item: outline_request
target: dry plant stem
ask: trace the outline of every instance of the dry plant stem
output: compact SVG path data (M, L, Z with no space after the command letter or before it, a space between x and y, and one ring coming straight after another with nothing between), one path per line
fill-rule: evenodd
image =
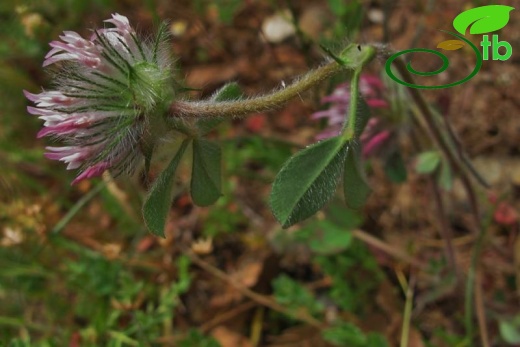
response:
M469 200L475 222L476 229L479 230L478 225L480 225L480 217L478 204L475 192L465 169L460 163L464 160L457 156L446 141L441 131L438 127L434 116L429 106L419 90L414 88L408 88L409 91L412 98L420 110L431 134L434 140L442 151L445 154L451 165L459 175ZM399 72L405 81L412 84L415 84L414 80L401 59L396 59L395 64Z
M205 101L194 102L184 101L177 101L172 104L170 108L170 114L174 117L178 116L185 117L235 117L244 116L251 113L259 112L269 110L279 106L319 83L331 77L341 71L349 67L340 65L336 62L332 61L303 76L303 77L284 88L268 94L249 99L223 102Z
M465 324L467 337L470 343L473 336L473 304L477 307L476 312L480 330L479 333L484 346L489 346L488 334L485 316L481 283L481 278L479 275L479 265L480 257L485 240L485 229L483 226L478 235L472 254L471 263L468 272L468 278L466 284L465 312L466 310Z
M381 250L390 255L394 257L402 260L419 269L426 269L426 267L423 263L403 252L391 246L369 234L361 230L353 230L353 236L373 247Z
M297 319L319 329L323 329L323 325L321 322L305 312L298 312L295 314L273 300L270 297L256 293L235 280L224 272L205 261L194 253L190 251L186 251L185 253L191 260L194 263L213 276L231 285L243 295L259 304L267 307L273 310L289 316L292 316Z
M258 305L253 301L248 301L242 304L241 304L222 314L217 316L208 322L205 323L198 328L204 333L208 333L213 328L218 326L242 313L246 312L251 309Z
M414 295L413 288L415 285L415 280L413 274L409 281L405 281L403 274L403 279L401 285L402 285L406 300L405 305L403 316L403 323L402 327L400 347L408 347L409 343L411 322L413 306Z
M482 225L480 218L479 208L475 191L466 171L462 165L464 159L455 153L447 142L441 131L438 127L435 117L419 90L412 88L408 88L412 98L420 110L423 117L434 140L442 151L446 156L454 170L458 173L469 200L475 225L473 229L477 239L472 258L472 263L469 270L466 286L466 330L467 338L471 341L473 333L473 323L472 325L473 312L472 307L473 299L479 300L478 306L483 306L482 297L478 298L473 298L474 290L475 286L480 286L480 283L476 280L476 276L478 269L478 264L484 240L485 229ZM484 346L489 346L487 328L483 310L477 310L477 317L479 321L480 336ZM412 76L401 59L396 59L395 63L398 70L405 81L409 83L415 84Z
M261 306L256 309L251 325L250 330L250 336L249 340L254 347L258 346L260 342L262 334L264 319L265 311L265 307Z
M431 185L439 220L440 220L440 233L442 237L447 258L450 269L453 269L455 273L458 273L456 263L453 241L453 235L445 211L441 193L433 177L430 174L429 179L430 185ZM413 126L419 131L421 136L428 136L428 131L424 123L415 117L413 117L412 120ZM413 131L411 134L413 146L420 151L423 150L420 142Z
M438 217L440 221L440 233L445 242L445 250L448 261L449 268L456 274L458 273L457 268L455 253L453 245L453 234L446 216L446 213L439 188L436 183L432 176L430 176L429 179L432 190L434 197L435 204L437 209Z
M475 303L478 322L481 340L482 346L485 347L490 347L489 338L486 321L484 304L482 288L482 283L481 276L480 272L476 275L475 292Z

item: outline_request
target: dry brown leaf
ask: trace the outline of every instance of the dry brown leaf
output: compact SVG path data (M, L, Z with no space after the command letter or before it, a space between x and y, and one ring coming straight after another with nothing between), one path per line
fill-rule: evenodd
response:
M211 334L219 343L223 347L254 347L247 338L234 331L231 330L224 326L219 326L212 330Z
M263 257L255 258L249 257L245 259L238 260L239 268L238 270L229 274L230 277L237 282L248 288L252 287L256 284L263 269ZM222 307L238 301L242 298L242 294L232 286L228 285L222 293L216 295L211 299L210 303L212 307Z

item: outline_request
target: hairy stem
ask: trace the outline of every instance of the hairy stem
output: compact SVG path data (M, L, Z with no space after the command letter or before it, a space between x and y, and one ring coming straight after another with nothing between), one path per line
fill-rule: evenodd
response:
M375 54L375 48L370 46L361 47L357 45L351 44L344 51L340 53L339 58L334 57L335 61L332 61L316 69L311 71L285 88L279 89L267 94L252 98L221 102L216 102L212 100L202 101L176 101L170 106L169 113L170 117L195 117L199 118L216 117L238 117L253 113L269 110L280 106L289 100L299 95L303 92L338 73L346 70L359 69L370 61L371 61Z
M356 69L353 76L351 80L350 97L350 105L348 113L348 117L345 123L346 127L343 131L343 135L346 140L352 139L355 135L357 124L357 109L359 94L359 84L361 72L361 69Z
M173 103L170 109L170 114L174 116L179 115L183 117L220 117L225 116L238 117L275 108L279 106L315 85L331 77L344 68L335 62L331 62L306 75L292 84L284 88L265 95L249 99L223 102L205 101L198 102L180 101Z

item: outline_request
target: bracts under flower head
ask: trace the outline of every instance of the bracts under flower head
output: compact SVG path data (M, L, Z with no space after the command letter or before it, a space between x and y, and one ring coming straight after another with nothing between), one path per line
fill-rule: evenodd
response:
M62 63L61 70L57 73L55 83L58 89L35 94L25 91L25 96L37 106L28 108L28 112L44 120L44 128L38 133L38 137L51 136L63 140L65 147L47 147L46 158L67 163L67 169L79 169L80 173L72 183L100 175L108 168L114 175L133 172L151 140L157 138L156 129L164 129L163 109L173 98L172 60L168 53L166 27L162 25L154 41L146 42L139 38L126 17L114 13L111 19L105 21L116 27L95 30L89 39L85 39L75 32L67 31L60 37L61 41L50 42L51 49L46 56L43 66ZM150 134L152 126L155 134Z

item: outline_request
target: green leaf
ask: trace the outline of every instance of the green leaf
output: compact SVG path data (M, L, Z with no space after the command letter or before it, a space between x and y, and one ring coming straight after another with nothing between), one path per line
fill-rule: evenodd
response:
M336 16L341 17L346 11L346 7L344 1L340 0L328 0L329 7Z
M405 164L402 157L400 153L396 151L391 154L387 159L384 165L384 169L385 173L392 182L397 183L402 183L406 181L407 177L407 172Z
M502 5L489 5L485 6L477 7L463 12L456 17L453 22L453 25L456 30L463 35L465 35L467 28L471 26L470 30L470 34L476 35L490 33L501 29L506 26L510 18L510 11L514 9L513 7Z
M501 320L499 323L499 328L501 337L508 343L514 345L520 344L520 314L511 320Z
M211 99L213 101L219 102L237 100L242 98L242 93L239 86L236 82L225 84L222 88L215 92ZM210 117L212 118L200 119L196 123L199 130L199 133L201 136L206 134L219 124L226 118L223 117Z
M331 203L326 211L327 220L331 221L336 225L341 227L343 230L348 229L353 230L351 229L359 228L363 223L363 216L359 211L345 207L344 202L339 203Z
M335 345L340 346L365 347L367 343L367 336L357 327L351 323L340 321L335 323L332 327L324 330L322 334L324 339L329 342Z
M324 308L322 303L318 301L312 292L301 284L283 273L272 281L273 293L274 297L277 302L285 307L292 313L295 315L304 308L312 315L316 315L323 311Z
M309 244L310 249L315 253L324 255L338 253L346 249L351 245L353 237L350 231L329 221L322 221L320 224L321 229L317 234L315 228L313 237L310 239Z
M337 136L312 145L299 152L288 160L277 175L275 179L270 197L270 204L274 215L284 228L288 227L311 216L323 207L334 195L345 158L345 151L346 147L342 139Z
M344 178L343 186L344 190L345 202L350 208L357 209L363 206L371 191L371 190L365 179L361 158L359 151L359 146L355 144L349 145L345 163Z
M186 333L184 338L178 342L178 347L191 347L195 346L200 347L222 347L214 338L205 336L199 331L195 329L191 329Z
M367 347L388 347L388 344L385 337L382 335L378 333L369 333L367 336Z
M165 237L164 232L165 224L172 200L172 189L175 172L189 142L188 140L185 140L168 166L159 176L154 183L143 205L143 215L145 223L150 232L158 236Z
M214 203L221 195L221 149L219 145L204 139L197 139L193 141L193 160L191 184L191 195L194 203L199 206L208 206Z
M417 172L423 174L427 174L433 172L438 166L441 160L440 154L436 151L427 151L429 152L424 152L419 155L415 168Z

